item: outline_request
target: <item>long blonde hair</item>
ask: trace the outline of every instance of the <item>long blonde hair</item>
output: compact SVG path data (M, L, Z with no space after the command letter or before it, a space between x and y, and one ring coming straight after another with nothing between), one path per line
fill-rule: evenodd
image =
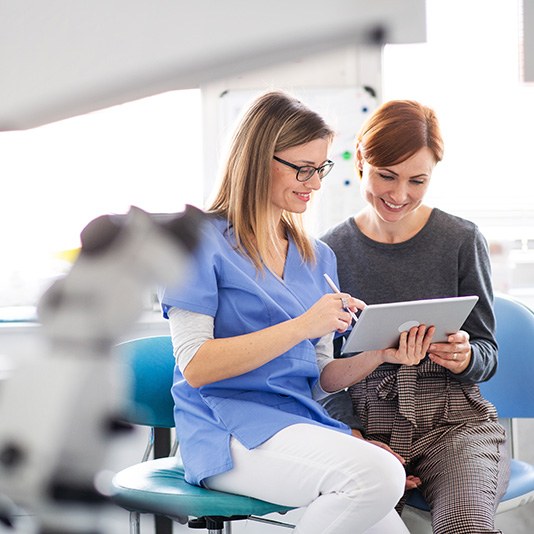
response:
M321 117L295 98L281 91L271 91L257 98L244 115L233 136L226 163L223 169L221 184L208 211L225 217L232 226L239 250L248 255L259 270L263 269L262 258L266 258L274 243L276 230L273 226L271 195L271 165L274 153L321 138L331 141L334 134ZM301 215L284 211L282 215L282 227L294 241L304 261L313 261L315 257L314 249L304 229Z

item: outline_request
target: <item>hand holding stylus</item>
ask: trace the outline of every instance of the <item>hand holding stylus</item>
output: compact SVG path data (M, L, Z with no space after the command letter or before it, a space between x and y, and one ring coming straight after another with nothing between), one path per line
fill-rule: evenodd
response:
M341 291L337 287L331 278L327 273L324 273L324 277L326 281L332 290L336 293L341 293ZM346 306L346 302L343 302L346 299L342 299L341 298L343 307L351 316L354 322L358 322L358 317Z

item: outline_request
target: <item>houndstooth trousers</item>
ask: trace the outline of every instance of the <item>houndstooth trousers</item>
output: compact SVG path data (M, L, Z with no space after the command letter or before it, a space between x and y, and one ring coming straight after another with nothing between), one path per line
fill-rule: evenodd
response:
M499 500L506 490L509 478L509 457L504 428L498 423L495 407L482 397L477 385L457 381L443 368L427 359L417 366L382 365L361 382L349 388L355 412L364 425L367 439L383 441L407 460L406 471L419 477L422 482L421 490L431 509L433 533L438 534L481 534L500 533L494 526L494 515ZM397 505L397 511L401 513L407 495Z

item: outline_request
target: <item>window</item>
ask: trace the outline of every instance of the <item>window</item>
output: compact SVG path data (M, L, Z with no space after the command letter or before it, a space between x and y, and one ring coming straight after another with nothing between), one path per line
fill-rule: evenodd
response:
M46 284L69 267L57 254L78 247L80 232L89 221L102 214L127 212L131 204L151 212L180 212L185 204L202 205L202 174L200 90L170 92L25 131L0 132L0 173L3 178L3 193L0 198L0 224L2 236L2 261L0 265L0 306L34 305Z
M534 115L534 84L525 84L520 81L521 18L520 3L507 0L455 2L427 0L427 43L411 45L386 45L384 52L384 100L403 98L416 99L434 108L439 118L445 143L445 158L436 168L428 198L431 203L448 211L477 222L492 246L496 288L534 296L534 178L531 161Z

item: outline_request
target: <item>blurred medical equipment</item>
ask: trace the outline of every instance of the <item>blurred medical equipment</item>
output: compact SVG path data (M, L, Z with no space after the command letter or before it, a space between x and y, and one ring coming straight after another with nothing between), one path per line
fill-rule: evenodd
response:
M2 1L0 23L0 131L25 129L171 90L195 88L214 80L287 61L346 46L423 42L426 37L425 0L405 0L399 3L388 0L334 0L327 5L320 0L303 0L259 2L197 0L193 2L147 2L143 0L94 0L84 9L70 0L54 0L54 9L37 0L20 2ZM297 86L317 84L317 71L313 69L306 82L298 81ZM343 69L358 70L363 66L346 63ZM320 78L329 77L328 73L321 73Z
M104 501L105 484L98 478L112 437L122 428L119 416L124 406L126 378L112 355L115 345L142 312L144 291L152 286L169 284L185 278L190 255L195 246L202 213L189 205L182 214L174 217L153 216L133 206L126 215L100 217L90 222L81 233L81 252L68 274L53 284L43 295L37 308L43 331L43 351L27 365L18 367L0 390L0 520L9 525L15 505L34 514L41 533L96 532L90 523L95 520L88 504ZM75 521L69 515L74 509L77 513ZM79 508L88 512L80 515Z

